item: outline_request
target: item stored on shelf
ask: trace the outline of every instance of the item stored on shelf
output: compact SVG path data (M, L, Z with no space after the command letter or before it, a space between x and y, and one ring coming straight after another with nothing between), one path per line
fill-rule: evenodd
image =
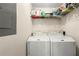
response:
M65 15L74 10L74 9L79 7L79 3L65 3L66 5L66 7L63 11L62 9L61 15Z
M63 10L61 14L64 15L65 15L70 12L73 11L74 8L70 7L71 8L65 8L67 9Z
M34 16L35 14L35 10L31 10L31 16Z
M35 14L35 16L39 16L40 12L39 9L36 9Z
M46 16L45 10L44 12L42 9L41 14L41 16L44 17Z
M61 11L65 9L66 8L66 4L64 3L59 7L59 11L60 9Z
M73 8L78 8L79 7L79 3L73 3L71 4L75 7Z
M62 10L58 9L58 10L53 12L53 16L56 16L61 15Z

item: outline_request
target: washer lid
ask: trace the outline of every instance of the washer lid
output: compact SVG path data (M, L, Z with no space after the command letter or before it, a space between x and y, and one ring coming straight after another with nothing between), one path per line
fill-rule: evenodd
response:
M67 36L62 36L64 37L55 37L51 38L51 41L56 42L74 42L76 41L72 38Z
M45 36L33 36L29 37L30 38L26 41L49 41L49 37Z

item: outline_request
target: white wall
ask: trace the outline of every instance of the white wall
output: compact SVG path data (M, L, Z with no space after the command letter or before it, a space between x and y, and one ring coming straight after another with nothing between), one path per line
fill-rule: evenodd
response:
M63 21L64 19L65 23L63 26L64 31L65 30L67 35L71 36L76 40L77 48L77 55L79 55L79 8L76 9L62 18Z
M61 24L62 26L61 19L51 18L46 18L48 19L44 18L46 19L35 19L33 22L33 31L37 31L46 32L51 32L56 31L57 32L61 30Z
M32 27L31 23L30 14L30 4L19 4L21 3L17 4L17 33L18 34L9 36L1 37L0 38L0 55L4 56L8 55L11 56L9 55L14 56L25 56L26 54L26 41L31 32Z

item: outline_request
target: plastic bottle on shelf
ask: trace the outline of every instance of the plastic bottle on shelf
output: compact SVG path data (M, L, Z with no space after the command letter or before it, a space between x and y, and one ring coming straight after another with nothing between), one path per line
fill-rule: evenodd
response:
M31 16L34 16L35 15L35 11L33 10L31 10Z
M41 16L44 17L46 16L45 10L44 12L42 9L41 14Z
M35 16L39 16L39 9L36 9L35 12Z

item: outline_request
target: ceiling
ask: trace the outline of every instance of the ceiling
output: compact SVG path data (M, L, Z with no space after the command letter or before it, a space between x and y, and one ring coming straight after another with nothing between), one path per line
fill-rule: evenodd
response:
M33 7L37 8L36 7L40 8L44 7L47 8L45 7L55 8L59 7L62 3L32 3L32 7Z

